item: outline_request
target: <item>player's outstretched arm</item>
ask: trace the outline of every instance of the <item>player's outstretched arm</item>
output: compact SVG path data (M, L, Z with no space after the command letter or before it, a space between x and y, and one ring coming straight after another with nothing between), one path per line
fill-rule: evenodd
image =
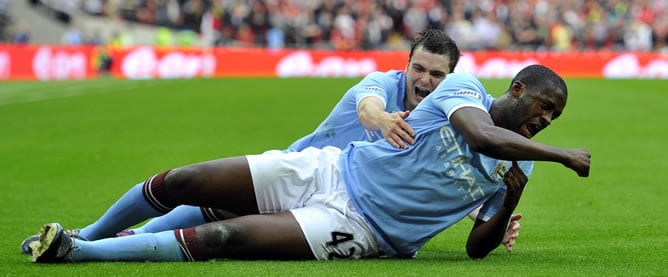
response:
M372 130L381 130L384 137L391 145L397 148L402 148L406 149L409 146L406 144L414 144L415 131L403 120L409 115L409 112L401 112L389 113L384 110L384 106L382 100L376 97L367 97L362 99L358 105L358 116L361 123L365 129Z
M504 160L519 160L550 161L560 163L576 172L580 177L587 177L589 174L591 154L585 149L564 149L551 146L533 141L517 133L507 129L495 126L489 114L479 109L471 107L457 109L450 117L450 121L455 129L461 133L472 150L484 154L493 158Z

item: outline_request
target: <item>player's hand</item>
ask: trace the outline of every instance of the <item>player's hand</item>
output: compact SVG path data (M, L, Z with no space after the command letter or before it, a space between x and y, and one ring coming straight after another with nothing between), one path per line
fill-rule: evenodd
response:
M564 163L565 166L573 170L581 177L585 177L589 176L591 155L590 152L585 149L571 149L573 150L568 150L569 154L569 158Z
M503 238L502 243L505 247L508 252L512 252L512 249L516 242L517 237L518 238L521 225L520 226L519 220L524 216L520 213L518 214L514 214L511 218L510 223Z
M383 136L390 144L396 148L401 148L405 149L408 147L407 143L412 145L415 143L414 140L415 133L413 129L408 125L404 119L410 114L410 111L390 113L388 119L384 121L381 127L381 131Z
M513 161L511 167L504 175L503 180L506 185L506 192L504 198L504 206L510 210L514 210L519 202L522 193L528 181L528 178L521 169L518 164L517 161Z

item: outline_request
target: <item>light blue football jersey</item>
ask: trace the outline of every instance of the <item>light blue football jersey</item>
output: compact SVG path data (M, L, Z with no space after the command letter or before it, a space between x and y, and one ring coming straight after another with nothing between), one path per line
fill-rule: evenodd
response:
M416 132L416 143L407 149L396 149L384 140L373 142L353 142L343 151L339 162L348 191L355 206L371 224L380 245L387 255L394 257L413 257L419 248L436 235L468 215L472 211L483 204L478 218L487 220L496 213L503 203L503 196L506 189L502 179L504 174L511 167L511 162L497 160L471 151L461 135L451 125L448 119L453 112L462 107L474 107L488 112L494 100L475 77L467 73L452 73L416 107L407 120ZM520 166L528 177L532 173L533 161L521 161Z
M405 110L404 104L405 92L405 75L402 71L393 70L385 72L377 72L369 74L357 84L348 90L325 120L318 126L314 132L298 140L288 147L287 151L299 151L311 146L317 148L321 148L325 146L331 146L343 148L351 141L374 141L383 138L381 131L370 131L365 129L360 123L357 112L357 105L364 97L375 96L380 97L385 103L385 111L391 113Z

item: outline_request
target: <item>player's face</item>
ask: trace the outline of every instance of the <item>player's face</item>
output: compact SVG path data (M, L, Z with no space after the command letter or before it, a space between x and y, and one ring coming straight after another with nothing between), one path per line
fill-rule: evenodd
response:
M553 90L545 90L540 92L535 92L525 91L521 96L517 98L517 106L512 110L513 116L516 120L515 131L520 134L530 139L552 123L551 122L560 116L566 104L566 98L564 94Z
M425 97L434 90L439 83L444 80L449 70L449 56L432 53L420 46L414 50L413 55L408 64L406 70L406 97L404 101L405 108L412 111L418 103Z

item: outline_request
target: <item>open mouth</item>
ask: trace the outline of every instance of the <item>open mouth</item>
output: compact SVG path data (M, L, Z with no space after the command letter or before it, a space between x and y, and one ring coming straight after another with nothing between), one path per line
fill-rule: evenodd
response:
M539 126L535 124L528 124L527 123L526 128L529 134L529 138L533 137L535 135L541 130L540 126Z
M424 98L424 97L428 96L431 92L431 91L418 87L415 87L415 91L416 95Z

